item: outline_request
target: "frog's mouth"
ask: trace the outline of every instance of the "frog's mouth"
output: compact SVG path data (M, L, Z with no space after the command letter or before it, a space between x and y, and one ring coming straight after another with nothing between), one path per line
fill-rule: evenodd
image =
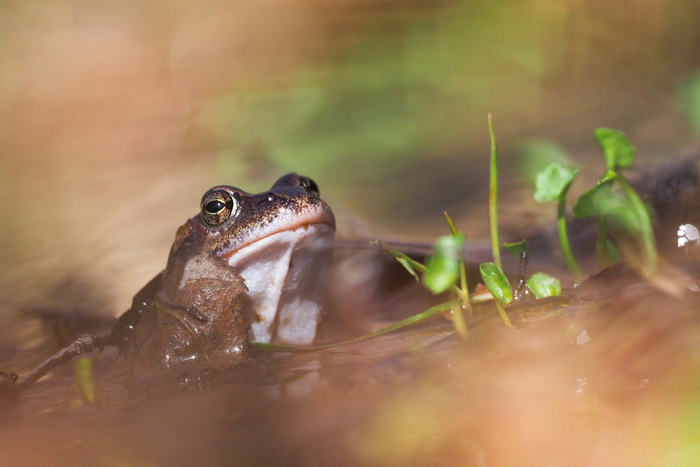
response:
M327 288L325 282L331 260L334 240L334 226L323 221L303 224L271 234L236 250L228 259L229 265L237 269L248 287L251 304L248 319L250 326L249 341L270 342L309 346L315 338L317 326L324 312Z

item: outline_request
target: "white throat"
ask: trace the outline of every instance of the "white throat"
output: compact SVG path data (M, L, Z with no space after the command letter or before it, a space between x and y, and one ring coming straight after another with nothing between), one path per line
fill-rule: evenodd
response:
M249 290L248 294L252 302L252 312L249 320L250 326L249 341L301 345L310 345L315 338L317 326L324 312L326 293L325 277L331 260L334 237L333 229L326 223L304 224L292 230L282 231L259 240L235 252L229 259L229 264L238 270Z

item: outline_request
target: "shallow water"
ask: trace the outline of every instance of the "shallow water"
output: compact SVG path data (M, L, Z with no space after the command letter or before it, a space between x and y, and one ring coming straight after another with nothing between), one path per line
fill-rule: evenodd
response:
M491 304L478 305L471 316L468 342L457 339L450 321L443 315L417 326L355 344L300 353L253 352L252 363L227 374L228 382L210 381L204 377L185 386L126 387L107 378L116 357L114 349L94 355L96 380L105 402L92 406L83 402L73 387L73 365L59 367L15 402L0 403L0 449L2 466L131 466L328 465L621 466L695 465L700 438L700 314L699 248L695 241L678 248L678 225L700 224L696 162L685 162L654 171L653 184L637 178L657 210L657 238L664 262L676 265L651 281L642 281L627 267L610 268L573 288L569 287L562 298L523 303L509 310L517 329L505 328ZM327 320L321 340L335 342L374 330L426 309L436 301L387 254L345 241L335 253L336 320ZM47 312L24 315L3 327L0 369L23 373L60 347L60 338L69 339L71 322ZM532 237L530 273L545 269L566 277L556 256L556 244L547 232ZM82 326L94 333L107 332L113 321L82 315ZM573 225L577 246L586 245L586 226ZM675 186L668 197L661 188ZM415 254L424 246L414 244Z
M0 446L4 466L315 465L611 465L659 465L685 449L694 449L700 437L696 422L700 401L697 384L700 373L700 298L691 293L685 301L676 301L635 280L608 281L579 289L570 307L553 306L548 313L526 311L527 322L510 331L500 324L488 305L476 310L476 316L488 316L471 329L469 342L461 342L453 335L451 323L441 316L426 324L357 344L325 350L293 354L255 354L254 363L235 383L213 385L209 389L129 394L121 385L99 383L107 402L98 406L84 406L72 388L71 367L62 368L27 392L16 405L3 404ZM108 368L114 356L107 353L96 358L98 376Z

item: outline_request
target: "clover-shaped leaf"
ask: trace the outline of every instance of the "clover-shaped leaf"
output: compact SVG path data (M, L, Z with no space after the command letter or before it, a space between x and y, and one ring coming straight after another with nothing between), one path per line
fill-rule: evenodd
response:
M509 304L513 298L512 288L507 278L501 269L495 263L490 262L480 264L480 272L486 286L496 300L502 303Z
M529 243L525 239L519 242L507 243L503 243L503 247L515 257L520 258L521 253L525 252L525 253L529 252Z
M541 172L536 176L536 187L534 195L534 199L541 203L556 201L562 196L565 196L581 168L576 169L569 167L565 167L555 161L549 165Z
M438 238L431 253L426 262L427 271L424 276L424 283L435 295L448 289L456 281L459 276L459 269L460 259L462 255L465 238L463 234L445 236Z
M604 155L608 169L615 170L627 168L631 166L635 155L635 150L624 133L619 131L608 128L599 128L594 131L594 135Z
M553 296L557 296L561 294L561 285L559 279L544 273L540 272L534 274L526 281L528 286L538 300L539 299Z

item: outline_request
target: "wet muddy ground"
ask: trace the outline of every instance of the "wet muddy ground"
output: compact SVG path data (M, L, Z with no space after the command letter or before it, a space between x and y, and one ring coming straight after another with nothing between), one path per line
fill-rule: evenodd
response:
M253 352L251 363L228 373L227 381L199 379L186 385L130 386L109 379L116 351L93 352L96 382L104 400L96 405L85 403L75 390L73 364L58 367L18 400L0 403L0 449L3 466L118 466L340 465L609 466L660 466L695 465L700 446L700 278L697 242L678 245L678 225L699 224L697 160L690 158L639 173L634 182L656 210L656 234L663 261L662 280L644 281L626 265L604 270L575 287L567 282L551 231L532 235L530 273L543 269L563 277L566 287L562 298L523 303L509 309L516 329L505 328L491 303L474 308L467 342L457 338L448 317L438 316L427 323L351 345L299 353ZM336 319L328 319L320 339L332 342L369 332L426 309L436 301L389 256L377 250L358 247L364 242L341 240L335 252ZM114 318L63 313L57 308L27 310L2 328L4 343L0 351L0 369L23 373L56 350L78 331L107 332ZM575 223L571 229L578 249L590 246L590 226ZM418 255L425 252L425 244L408 242L399 247ZM468 252L470 262L480 262L478 245ZM581 255L582 263L591 273L591 262Z
M570 303L524 308L526 321L513 330L505 329L489 305L478 306L467 343L456 338L450 322L441 316L426 324L359 344L308 353L255 354L253 363L232 384L201 383L202 389L163 388L158 390L130 392L121 385L99 380L115 357L108 351L96 357L96 373L106 402L95 407L84 404L73 389L71 365L57 370L14 403L3 403L0 442L3 466L320 465L464 465L487 466L560 465L696 465L677 463L679 458L693 458L700 436L698 426L700 362L700 296L689 290L684 300L672 299L621 270L568 291ZM21 355L29 360L39 357L35 351ZM2 362L4 368L20 356Z

